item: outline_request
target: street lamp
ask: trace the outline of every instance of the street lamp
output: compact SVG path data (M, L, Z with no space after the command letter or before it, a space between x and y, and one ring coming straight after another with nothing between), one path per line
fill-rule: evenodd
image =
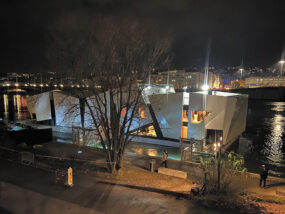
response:
M205 84L202 86L202 90L204 91L208 91L209 90L209 86Z
M285 60L281 60L279 61L280 65L280 76L282 77L283 64L285 63Z
M242 68L239 69L241 74L241 80L242 78L242 72L245 70Z

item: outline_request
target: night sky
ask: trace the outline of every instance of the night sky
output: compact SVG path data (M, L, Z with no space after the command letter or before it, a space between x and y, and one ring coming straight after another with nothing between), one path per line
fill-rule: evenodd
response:
M63 13L80 12L104 15L109 14L122 17L146 19L157 23L163 32L170 32L174 37L172 49L173 55L172 68L190 68L194 66L203 66L205 60L207 41L211 39L210 66L223 67L240 64L243 56L245 66L273 66L280 58L285 42L285 0L270 0L266 1L260 0L183 0L60 0L18 0L7 0L1 3L1 73L14 72L34 72L46 70L48 63L45 57L45 51L47 43L45 39L49 26L55 22Z

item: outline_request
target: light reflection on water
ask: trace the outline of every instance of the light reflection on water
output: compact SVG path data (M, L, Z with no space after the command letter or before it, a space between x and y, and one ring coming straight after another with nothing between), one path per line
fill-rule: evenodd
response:
M267 124L266 125L271 128L270 129L271 133L265 136L265 147L264 152L267 157L273 164L276 163L282 164L282 162L284 159L284 155L282 151L283 143L282 138L284 131L284 125L285 119L282 115L278 114L275 114L274 118L272 118L271 123Z
M247 151L245 157L246 164L250 171L258 171L261 164L265 164L269 166L271 174L279 176L285 177L285 144L284 146L285 135L284 131L285 127L285 102L270 102L254 101L250 101L248 114L246 131L244 134L247 140L251 141L251 145L249 146Z
M170 147L158 145L148 144L144 144L140 143L130 142L128 146L126 151L131 153L135 153L141 155L146 155L151 156L162 157L163 155L163 151L166 150L168 151L168 156L170 159L179 160L180 160L180 148Z

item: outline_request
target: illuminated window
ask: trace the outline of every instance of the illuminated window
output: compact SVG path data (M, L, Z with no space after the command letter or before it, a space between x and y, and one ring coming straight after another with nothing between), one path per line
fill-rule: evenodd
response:
M200 123L208 116L209 112L203 111L191 111L191 123Z
M143 107L139 107L139 117L142 118L146 118L146 114L144 108Z
M188 110L183 110L182 117L182 122L188 122Z
M188 134L188 127L186 126L182 126L181 131L181 138L187 138Z
M132 132L132 134L138 135L149 136L153 137L157 137L155 130L153 125L149 125L151 126L145 127L136 131Z
M126 108L123 108L121 111L121 116L124 117L126 113Z

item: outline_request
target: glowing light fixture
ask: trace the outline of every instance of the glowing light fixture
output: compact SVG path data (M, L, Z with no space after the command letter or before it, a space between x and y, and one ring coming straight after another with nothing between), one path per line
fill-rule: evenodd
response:
M209 90L209 86L207 85L203 85L202 88L203 91L208 91Z

